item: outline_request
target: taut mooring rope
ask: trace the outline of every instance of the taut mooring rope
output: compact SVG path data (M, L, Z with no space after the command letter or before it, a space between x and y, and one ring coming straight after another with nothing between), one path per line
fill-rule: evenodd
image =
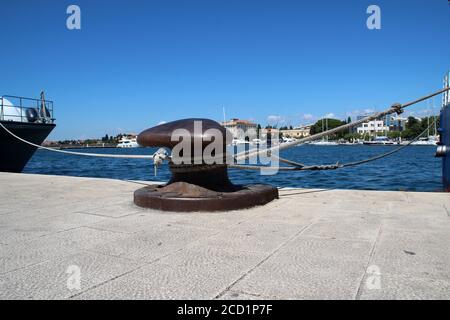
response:
M229 165L229 167L234 169L249 170L264 170L287 171L328 170L334 170L336 169L354 166L374 161L391 155L402 150L418 140L422 136L433 126L435 121L433 121L427 128L416 137L408 143L388 152L375 156L362 160L343 164L339 164L339 161L335 164L321 165L312 165L308 166L301 164L298 166L296 166L296 162L291 162L295 166L288 167L280 167L257 165ZM285 160L287 159L278 158L281 160Z
M246 160L251 157L255 157L278 149L279 151L290 148L309 141L317 140L328 135L343 131L359 125L365 122L371 121L393 113L402 113L404 108L408 107L450 90L450 86L435 92L412 101L406 103L402 105L398 103L394 104L388 109L363 118L357 121L347 124L304 138L291 142L283 143L279 145L273 147L269 149L259 150L249 151L251 152L246 151L236 154L235 157L236 162Z
M36 144L35 144L20 137L15 134L8 129L0 122L0 126L7 132L15 138L27 144L35 147L40 149L44 149L49 151L61 153L66 154L84 156L94 157L117 158L121 158L142 159L153 159L153 155L130 155L108 154L103 154L89 153L77 152L62 150L46 147Z

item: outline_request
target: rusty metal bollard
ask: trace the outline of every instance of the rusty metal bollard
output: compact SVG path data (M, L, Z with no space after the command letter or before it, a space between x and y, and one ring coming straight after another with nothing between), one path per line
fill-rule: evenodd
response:
M268 203L278 197L278 189L269 185L259 184L242 186L232 184L228 176L227 161L229 156L226 151L226 146L232 138L228 131L214 120L193 118L174 121L148 129L139 134L137 140L140 145L152 147L164 147L172 150L182 141L194 151L189 154L173 155L169 166L172 176L169 182L165 185L159 185L149 186L136 190L134 194L134 203L141 207L150 208L165 211L185 212L204 211L226 211L247 208ZM204 153L213 141L217 144L211 157L206 157Z

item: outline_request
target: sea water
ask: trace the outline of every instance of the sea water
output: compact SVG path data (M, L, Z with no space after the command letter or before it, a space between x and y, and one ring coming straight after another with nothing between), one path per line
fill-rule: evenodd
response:
M353 167L324 171L281 171L275 175L260 175L259 171L253 171L229 169L230 179L236 184L267 183L279 187L322 188L380 190L436 191L442 191L441 172L441 159L434 157L436 146L410 146L394 154L372 162ZM151 160L136 159L97 158L81 156L67 155L44 150L37 150L23 172L28 173L121 179L156 181L167 181L171 175L166 164L160 167L155 178ZM368 158L392 150L398 146L367 146L363 145L343 146L324 146L302 145L283 151L279 156L309 165L316 164L325 164L346 163ZM143 154L150 155L155 152L156 148L144 148L122 149L107 148L105 149L81 149L73 151L96 153L131 154Z

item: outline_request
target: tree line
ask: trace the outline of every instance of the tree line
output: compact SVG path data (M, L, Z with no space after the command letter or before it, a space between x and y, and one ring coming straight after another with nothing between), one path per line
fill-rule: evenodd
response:
M107 134L101 138L99 139L92 139L68 140L62 140L57 142L58 144L63 145L77 145L86 144L90 145L101 144L117 144L120 139L124 136L126 136L127 135L122 133L115 136L111 136Z

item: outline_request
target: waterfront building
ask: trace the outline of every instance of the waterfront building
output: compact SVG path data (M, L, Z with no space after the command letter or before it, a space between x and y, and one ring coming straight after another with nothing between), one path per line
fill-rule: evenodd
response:
M302 126L299 126L292 129L280 130L280 134L282 134L282 136L290 138L297 138L295 139L306 137L310 135L310 133L311 125L306 125Z
M384 121L382 120L374 120L367 122L363 123L360 127L357 127L357 133L362 134L376 135L376 134L389 131L389 127L385 125Z
M221 125L227 128L232 135L234 139L238 140L251 141L257 138L257 124L250 121L234 118L229 121L222 122Z
M398 131L400 132L405 130L407 121L407 118L394 114L393 115L389 115L382 119L366 123L355 129L356 133L376 133L380 131ZM371 114L358 115L356 120L360 120L370 115Z
M280 130L276 128L263 128L261 129L260 138L262 139L266 139L267 135L270 134L271 136L275 136L279 137L280 135Z
M407 118L402 117L397 115L391 115L387 116L384 122L385 126L389 127L389 131L398 131L400 132L406 129Z

